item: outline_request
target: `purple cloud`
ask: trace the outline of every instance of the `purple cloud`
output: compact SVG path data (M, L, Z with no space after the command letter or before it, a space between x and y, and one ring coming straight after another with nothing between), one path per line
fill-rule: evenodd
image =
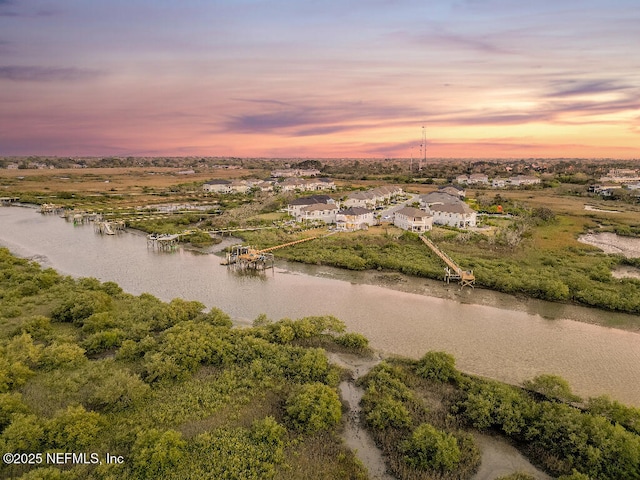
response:
M551 87L555 90L546 95L551 98L558 97L595 94L616 91L627 90L633 87L629 85L621 84L613 80L605 79L604 80L582 81L575 81L559 82Z
M0 80L37 82L75 81L90 79L100 76L104 73L96 70L82 69L71 67L52 67L30 66L0 66Z

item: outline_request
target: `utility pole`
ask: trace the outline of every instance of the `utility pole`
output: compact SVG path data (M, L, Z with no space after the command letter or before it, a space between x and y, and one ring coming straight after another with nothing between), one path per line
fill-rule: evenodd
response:
M426 149L427 145L426 134L426 130L424 126L422 128L422 133L421 152L421 156L419 166L419 171L421 171L423 167L423 158L426 165Z

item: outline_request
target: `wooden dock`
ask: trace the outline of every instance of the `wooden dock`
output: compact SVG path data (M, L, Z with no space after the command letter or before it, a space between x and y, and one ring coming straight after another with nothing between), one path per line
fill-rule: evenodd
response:
M318 238L314 236L262 249L256 249L250 246L236 245L232 246L225 259L221 263L228 266L232 266L241 269L263 270L267 268L273 268L274 264L274 256L271 252L277 249L283 248Z
M444 280L448 283L452 280L457 280L462 287L469 286L473 288L475 283L475 277L472 270L464 270L456 264L456 262L443 252L430 240L422 235L420 237L423 242L446 264Z

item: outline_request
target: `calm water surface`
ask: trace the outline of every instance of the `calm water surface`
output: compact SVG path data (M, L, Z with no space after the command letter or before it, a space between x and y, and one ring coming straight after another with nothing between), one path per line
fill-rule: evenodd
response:
M240 276L220 265L220 257L210 254L200 254L180 249L172 254L147 249L145 236L133 233L105 237L95 233L92 225L76 227L55 216L43 216L30 208L0 207L0 243L18 255L33 258L43 265L73 276L90 276L116 282L131 294L149 292L165 300L178 297L200 301L209 307L217 306L241 322L249 322L263 312L273 319L332 314L344 321L349 329L367 335L373 347L387 353L418 357L430 350L445 350L455 355L460 368L465 371L517 384L540 373L558 374L569 380L576 393L585 396L605 394L629 404L640 405L640 334L568 319L612 316L613 322L637 322L639 317L614 315L603 312L542 302L519 302L508 296L477 290L460 291L451 285L451 298L440 298L422 294L429 282L410 278L403 291L362 283L376 278L376 274L360 274L323 267L313 267L277 262L279 267L263 276ZM445 288L434 284L425 290Z

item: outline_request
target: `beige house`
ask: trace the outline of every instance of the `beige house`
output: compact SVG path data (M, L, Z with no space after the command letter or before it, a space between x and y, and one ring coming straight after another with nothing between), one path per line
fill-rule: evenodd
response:
M533 176L518 175L518 176L509 177L508 181L509 185L514 186L532 185L536 184L540 184L541 182L540 178Z
M344 207L374 208L378 200L378 198L375 194L370 191L363 191L361 192L355 192L349 195L347 199L343 203Z
M308 205L301 208L299 213L296 217L296 221L301 222L318 220L328 224L336 223L336 217L338 210L338 208L335 204L320 203L316 204Z
M425 211L411 207L405 207L395 212L393 224L404 230L421 233L432 229L433 221L433 216Z
M371 210L359 207L350 207L350 208L339 210L336 215L336 219L337 229L345 231L363 230L368 228L370 226L374 225L375 221L373 213Z
M400 195L404 192L400 187L390 186L383 186L365 191L360 191L350 194L343 204L346 207L356 207L373 209L377 205L387 203L395 197Z
M314 196L304 197L292 200L287 206L286 210L288 214L294 217L299 217L301 213L301 209L308 206L316 204L330 204L335 205L335 201L327 195L312 195Z

